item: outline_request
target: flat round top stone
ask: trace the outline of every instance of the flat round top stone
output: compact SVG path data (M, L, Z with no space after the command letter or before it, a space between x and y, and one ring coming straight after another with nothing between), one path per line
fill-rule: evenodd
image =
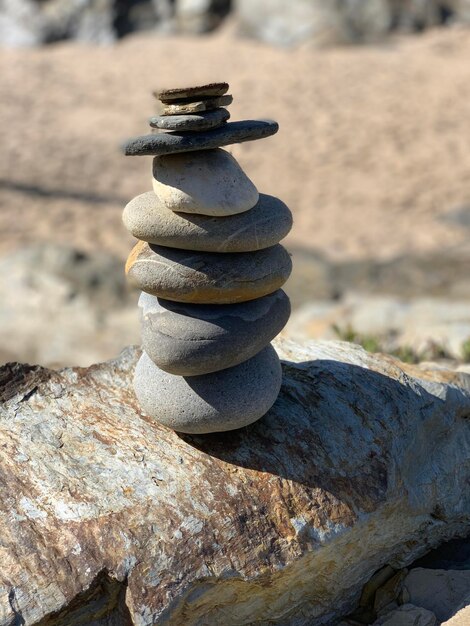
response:
M265 138L274 135L279 129L277 122L269 120L246 120L235 122L229 122L218 128L198 133L186 132L150 134L129 139L123 146L124 154L130 156L139 156L150 155L157 156L215 148L237 143Z
M162 102L170 102L176 100L215 96L220 96L228 92L229 84L225 82L215 82L197 86L184 87L158 90L153 93L155 97Z
M229 111L224 108L218 108L211 111L202 112L190 114L176 115L169 116L163 115L150 118L149 123L152 128L174 131L199 131L208 130L222 126L230 117Z

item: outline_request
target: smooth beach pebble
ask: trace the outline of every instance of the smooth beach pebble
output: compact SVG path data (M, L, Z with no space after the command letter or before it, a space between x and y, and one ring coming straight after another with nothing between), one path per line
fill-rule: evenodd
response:
M171 102L175 100L190 99L197 99L205 97L211 97L222 96L228 91L229 85L225 82L215 82L197 86L166 89L159 90L153 93L155 97L162 102Z
M209 216L174 212L163 205L154 192L147 192L131 200L125 208L123 214L123 221L126 227L136 238L150 243L187 250L217 252L241 252L258 250L272 246L282 240L289 232L292 226L292 214L286 205L279 199L265 194L260 194L258 203L249 211L221 218Z
M123 146L124 155L136 156L155 155L153 156L210 149L237 143L265 138L274 135L279 129L277 122L264 120L245 120L236 122L228 122L218 128L202 132L154 133L129 139Z
M193 252L139 242L131 252L126 263L126 273L131 283L141 290L159 297L179 302L226 304L247 301L261 297L277 290L285 283L291 273L292 265L289 253L279 244L256 252L228 253Z
M221 126L230 118L230 114L228 110L224 108L218 108L211 111L195 114L164 116L157 116L150 118L149 123L152 128L176 131L196 131L207 130Z
M243 171L237 161L226 150L217 149L198 152L155 157L153 163L153 188L161 203L173 211L222 217L247 211L257 203L259 195L255 186Z
M278 290L272 294L244 303L221 305L187 304L173 302L142 293L139 302L142 312L142 342L144 350L156 365L167 372L184 376L190 376L204 374L234 366L252 357L265 347L283 328L289 319L290 311L290 302L284 291Z
M224 95L219 97L214 97L202 98L197 101L190 100L186 101L181 100L166 104L161 104L161 109L160 113L163 115L178 115L209 111L220 107L224 107L230 105L234 98L230 95Z
M249 360L233 367L216 372L199 376L182 377L168 373L157 367L144 351L137 365L134 377L134 387L137 398L144 412L158 422L178 432L199 434L232 430L246 426L261 418L273 405L278 395L282 381L282 372L279 359L273 347L269 345Z

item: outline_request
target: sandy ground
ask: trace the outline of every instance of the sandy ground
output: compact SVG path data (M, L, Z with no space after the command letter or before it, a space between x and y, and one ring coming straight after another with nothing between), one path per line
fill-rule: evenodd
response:
M282 130L272 139L235 146L231 149L261 191L281 196L294 211L295 227L287 243L317 249L336 259L373 257L389 258L402 253L422 253L450 250L469 254L469 229L447 218L455 213L470 214L470 31L444 30L398 40L381 47L348 48L319 51L308 45L289 51L235 38L229 29L203 38L161 38L147 34L130 37L114 47L91 47L69 42L35 50L0 50L0 253L40 239L62 242L90 250L97 246L124 258L132 244L120 221L122 206L135 195L150 189L151 158L122 157L117 146L126 137L147 132L146 118L154 113L155 105L150 92L153 88L213 78L229 80L234 98L232 119L271 117L279 121Z

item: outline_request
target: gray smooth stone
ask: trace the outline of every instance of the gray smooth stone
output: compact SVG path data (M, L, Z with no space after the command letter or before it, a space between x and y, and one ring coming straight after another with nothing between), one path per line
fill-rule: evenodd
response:
M159 90L154 92L155 97L162 102L171 102L175 100L190 99L198 99L202 97L214 97L224 95L228 90L229 84L225 82L214 82L208 84L186 87L181 87Z
M279 126L275 121L255 120L246 120L235 122L229 122L218 128L198 133L186 132L175 132L150 134L129 139L123 146L124 155L134 156L153 155L155 156L215 148L237 143L265 138L273 135L278 132Z
M130 253L126 265L126 273L131 284L143 291L162 298L178 302L189 302L207 304L226 304L249 301L274 292L282 286L291 273L292 265L290 255L280 244L261 250L252 252L230 253L193 252L139 242Z
M198 434L227 431L247 426L265 415L274 403L279 393L282 381L282 372L279 359L273 347L269 345L252 358L234 367L208 374L187 377L177 376L166 372L157 367L144 351L137 365L134 377L134 388L138 401L146 414L160 423L178 432Z
M292 226L292 215L288 207L278 198L264 194L260 194L258 203L251 209L242 213L221 218L212 216L180 213L167 208L162 204L154 192L146 192L131 200L124 209L123 218L124 225L136 238L150 243L169 247L196 251L219 252L245 252L263 249L279 243L289 232Z
M245 303L223 305L185 304L157 298L143 292L138 303L142 310L142 342L144 350L158 367L173 374L188 376L204 374L234 366L252 357L265 347L283 328L288 321L291 309L288 296L281 289L272 294Z
M218 108L211 111L183 115L161 116L155 116L149 119L149 125L153 128L175 131L202 131L220 127L230 118L230 114L228 110L224 108Z

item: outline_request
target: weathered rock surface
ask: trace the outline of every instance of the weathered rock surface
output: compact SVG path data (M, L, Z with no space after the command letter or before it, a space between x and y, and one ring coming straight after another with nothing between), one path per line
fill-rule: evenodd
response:
M171 88L169 89L164 89L154 92L155 97L162 102L166 103L185 99L197 100L199 98L215 97L224 95L228 91L229 85L225 82L220 82L216 83L212 83L196 86Z
M219 108L212 111L203 112L195 114L183 115L161 116L157 116L150 118L149 122L151 127L165 130L184 131L196 131L207 130L221 126L230 118L230 114L228 110L224 108Z
M171 373L187 376L207 373L234 366L252 357L278 335L287 322L290 312L290 301L281 289L274 293L258 299L232 305L219 305L183 304L160 299L145 293L141 294L139 305L142 309L142 346L153 361L162 369Z
M333 624L356 606L363 584L384 564L407 565L442 540L467 532L469 511L470 377L460 373L405 366L388 357L371 356L358 347L338 342L305 345L277 344L285 362L281 394L267 416L249 428L225 434L184 438L140 415L132 389L132 376L139 353L130 349L113 363L56 372L14 364L0 369L1 536L0 624L72 624L79 612L82 623L154 625L201 624L232 626L254 622L299 626Z
M277 290L286 282L291 272L292 264L289 254L280 244L258 251L242 253L226 253L196 252L181 250L139 242L132 250L126 262L126 273L131 284L143 291L162 298L180 302L190 302L206 304L228 304L247 301L264 296Z
M185 377L168 373L158 368L144 351L136 367L134 379L134 387L137 398L141 407L150 418L180 433L202 434L236 430L249 425L264 416L274 403L281 387L282 371L278 356L272 346L268 345L252 358L232 367L207 374Z
M163 103L161 106L161 115L182 115L207 111L211 111L220 107L224 107L230 105L234 98L230 95L225 95L220 97L208 98L204 98L197 101L185 102Z
M155 156L215 148L269 137L277 133L279 127L275 121L253 120L245 120L236 122L229 122L218 128L198 133L191 132L150 134L129 139L123 146L124 154L134 156L154 155Z
M289 209L280 199L264 194L260 194L258 203L250 210L221 219L211 216L175 212L163 206L154 192L147 192L136 197L128 203L123 212L123 221L127 229L138 239L159 245L197 251L222 252L241 252L254 251L275 245L288 234L292 226L292 215Z
M258 190L232 155L225 150L217 149L155 157L153 161L153 188L161 203L169 209L185 213L225 217L244 212L254 207L259 198Z

